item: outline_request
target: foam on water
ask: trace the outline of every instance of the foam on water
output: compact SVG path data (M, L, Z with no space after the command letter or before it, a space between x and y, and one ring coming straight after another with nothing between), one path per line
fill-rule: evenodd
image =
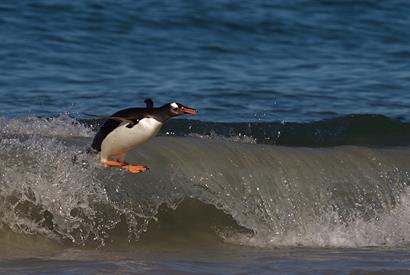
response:
M255 235L245 234L231 234L221 233L221 236L228 242L260 247L282 247L297 246L318 247L349 248L369 247L373 246L384 247L408 247L410 244L410 232L409 228L410 222L410 195L408 190L400 196L397 207L382 212L371 218L353 217L347 220L343 220L338 212L331 210L321 213L317 216L306 220L300 227L290 230L284 233L274 232L259 232Z
M10 230L18 234L37 235L64 243L105 245L131 241L132 245L138 245L138 238L155 244L159 238L172 239L175 234L184 234L194 243L200 240L202 235L213 235L231 243L263 247L288 246L336 247L407 246L410 242L409 218L410 196L407 187L410 181L409 151L408 147L376 149L349 146L330 148L294 148L238 142L218 137L158 137L128 156L129 161L150 165L151 171L133 176L121 170L101 168L97 156L83 153L91 140L91 130L66 118L48 120L32 118L17 120L2 119L3 129L0 133L0 222L3 232Z
M54 137L89 137L93 135L90 128L81 126L76 120L71 117L66 113L52 118L47 118L31 117L15 119L0 118L0 127L2 136L7 135L36 135Z
M97 243L104 244L105 232L113 227L120 221L119 217L125 210L118 207L110 201L101 178L97 176L100 171L100 166L95 156L85 154L85 146L81 143L75 146L66 146L61 138L90 136L91 131L65 116L54 119L41 119L37 118L2 120L3 125L0 145L2 162L0 166L1 175L0 198L0 209L1 225L6 226L13 231L25 234L39 234L59 241L68 239L75 243L83 244L93 238ZM110 214L105 216L104 210Z

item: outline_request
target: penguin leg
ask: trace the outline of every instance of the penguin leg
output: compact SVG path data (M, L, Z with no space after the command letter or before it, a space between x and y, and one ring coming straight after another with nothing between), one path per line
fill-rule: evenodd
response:
M102 160L102 164L106 167L116 167L127 171L131 173L139 173L148 170L148 167L147 167L143 165L136 165L128 164L124 162L120 162L112 160Z

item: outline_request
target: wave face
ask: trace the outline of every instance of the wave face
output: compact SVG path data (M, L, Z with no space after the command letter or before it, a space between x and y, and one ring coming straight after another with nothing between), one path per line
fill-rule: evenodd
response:
M206 122L191 120L178 119L172 120L165 124L160 134L170 136L185 136L193 133L213 137L218 136L219 138L224 137L232 141L248 143L257 143L277 145L296 146L323 147L341 145L382 146L397 146L410 145L410 123L397 120L380 115L365 115L353 114L347 116L324 120L306 123L272 122L238 122L234 123ZM81 122L95 129L103 122L100 120L83 120Z
M37 235L59 242L78 245L107 245L130 242L135 245L176 238L182 238L193 242L202 240L259 246L294 246L299 245L325 247L406 246L410 243L410 193L407 186L410 180L410 147L376 148L344 146L324 148L289 147L234 142L220 137L158 137L128 156L129 161L148 165L151 169L148 173L134 175L114 169L101 168L96 155L86 154L84 149L91 141L93 133L90 129L66 117L52 119L39 119L1 120L0 165L0 237L10 231L22 236Z

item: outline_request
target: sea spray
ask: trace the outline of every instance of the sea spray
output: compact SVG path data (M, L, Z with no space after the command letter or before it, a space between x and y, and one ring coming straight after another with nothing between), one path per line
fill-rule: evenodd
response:
M323 148L286 147L233 142L213 136L209 138L189 137L157 137L128 156L128 162L149 165L150 172L134 175L115 169L101 167L97 156L84 153L92 135L87 128L73 121L69 125L75 129L65 133L66 125L59 120L31 119L32 127L41 126L42 130L31 136L20 120L2 120L8 130L1 132L0 199L0 218L3 230L7 228L19 234L38 235L65 243L105 246L123 242L138 246L141 241L156 243L159 235L166 239L170 239L182 232L190 232L186 238L207 235L238 244L257 246L312 246L359 247L373 245L401 246L410 240L410 235L407 229L408 193L410 153L408 147L384 148L373 148L350 146Z

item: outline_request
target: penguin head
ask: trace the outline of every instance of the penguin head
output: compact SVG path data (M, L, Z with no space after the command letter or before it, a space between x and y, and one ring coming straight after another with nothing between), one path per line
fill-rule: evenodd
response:
M195 115L199 112L197 110L183 105L179 103L173 102L165 105L167 109L169 116L174 117L172 116L177 116L185 114L194 115Z

